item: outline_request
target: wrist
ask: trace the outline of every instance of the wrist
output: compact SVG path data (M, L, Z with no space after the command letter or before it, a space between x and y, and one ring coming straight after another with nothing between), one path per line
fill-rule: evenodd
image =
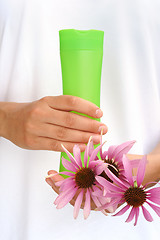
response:
M5 102L0 102L0 137L5 137L6 128L5 124L6 126L6 107L7 103Z
M143 183L143 185L150 182L155 182L156 180L156 182L160 180L160 150L159 152L153 153L153 152L147 155L147 162L146 166L145 175ZM142 159L143 155L137 155L131 154L127 154L128 158L131 160L138 159ZM137 169L134 168L133 171L133 175L136 175L137 173Z
M154 177L153 181L154 180L155 181L159 181L160 179L160 153L158 152L156 153L151 153L147 155L148 165L147 163L148 167L148 169L150 172L152 168L152 174Z

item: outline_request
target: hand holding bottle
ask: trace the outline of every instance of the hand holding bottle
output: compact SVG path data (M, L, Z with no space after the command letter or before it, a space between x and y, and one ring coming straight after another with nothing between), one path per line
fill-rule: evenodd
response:
M81 115L70 112L73 111L82 113L94 118L100 118L103 114L101 110L94 104L81 98L67 95L61 95L59 96L45 97L39 100L33 102L25 103L3 102L0 103L0 136L1 136L11 141L18 146L22 148L36 150L45 150L62 151L61 143L71 152L75 144L79 144L82 151L84 151L86 146L85 143L87 143L90 136L93 135L93 140L95 144L100 143L100 138L101 126L103 126L104 134L107 133L107 126L97 121Z

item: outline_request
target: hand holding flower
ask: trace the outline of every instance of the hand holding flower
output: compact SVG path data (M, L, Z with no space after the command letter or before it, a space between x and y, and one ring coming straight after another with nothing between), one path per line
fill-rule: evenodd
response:
M159 169L159 163L155 168L155 163L159 162L157 158L160 151L153 151L149 156L155 157L154 160L149 157L149 167L146 172L151 174L145 174L147 162L146 156L143 157L139 155L126 155L133 145L135 141L130 141L117 146L112 146L108 148L108 151L102 152L102 138L100 146L94 149L93 143L90 138L85 151L84 162L82 161L79 148L76 144L73 149L73 157L67 149L62 146L64 150L70 159L70 162L63 158L62 161L64 167L69 171L60 173L63 174L68 175L68 179L64 179L59 175L53 171L50 171L46 181L48 182L59 195L55 201L57 208L62 208L69 202L74 205L74 219L78 216L79 209L83 207L84 216L85 220L89 216L90 210L95 208L101 211L106 215L106 210L115 211L117 207L126 203L127 205L115 215L120 215L127 211L131 207L131 211L126 221L129 222L135 217L135 224L136 226L139 214L139 209L141 208L144 216L147 221L152 221L153 219L147 208L142 205L147 204L160 216L160 206L160 187L154 189L146 190L150 183L144 184L150 179L152 184L156 184L155 180L158 181L160 172ZM100 158L96 155L100 152ZM57 181L55 184L52 180ZM158 204L156 206L152 203ZM130 160L126 157L130 157ZM157 175L153 174L157 172Z
M53 175L49 178L46 178L46 181L58 195L60 194L59 189L59 187L55 184L62 181L65 180L60 174L58 174L55 173L58 173L54 170L50 170L48 173L48 175ZM73 198L71 199L70 203L73 207L75 204L76 199L80 192L80 190L77 190L77 192ZM95 203L92 200L91 202L91 210L94 210L96 207ZM84 207L85 201L84 197L81 204L81 208L83 209ZM55 175L53 174L57 174L56 175Z

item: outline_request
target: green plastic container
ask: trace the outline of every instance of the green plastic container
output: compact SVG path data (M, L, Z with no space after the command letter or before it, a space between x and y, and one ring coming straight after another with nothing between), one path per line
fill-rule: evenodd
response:
M100 97L101 75L102 64L103 52L103 42L104 32L97 30L84 30L67 29L59 31L60 41L60 53L62 73L63 95L71 95L80 97L93 103L100 107ZM66 153L62 152L61 155L61 159L63 157L69 160L69 159ZM61 160L60 158L60 171L66 171L62 164ZM84 153L81 153L82 160L84 156ZM99 121L101 119L95 119Z

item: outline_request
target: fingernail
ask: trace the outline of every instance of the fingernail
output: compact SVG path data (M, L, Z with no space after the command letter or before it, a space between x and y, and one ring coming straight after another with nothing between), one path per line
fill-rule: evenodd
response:
M103 116L103 113L101 109L97 109L96 112L96 117L99 118Z
M97 136L93 136L93 138L92 138L94 143L99 143L101 138L101 136L99 135L95 135Z
M107 133L108 129L105 125L104 126L100 126L98 130L98 134L99 132L101 135L102 128L103 130L102 134L103 134Z

